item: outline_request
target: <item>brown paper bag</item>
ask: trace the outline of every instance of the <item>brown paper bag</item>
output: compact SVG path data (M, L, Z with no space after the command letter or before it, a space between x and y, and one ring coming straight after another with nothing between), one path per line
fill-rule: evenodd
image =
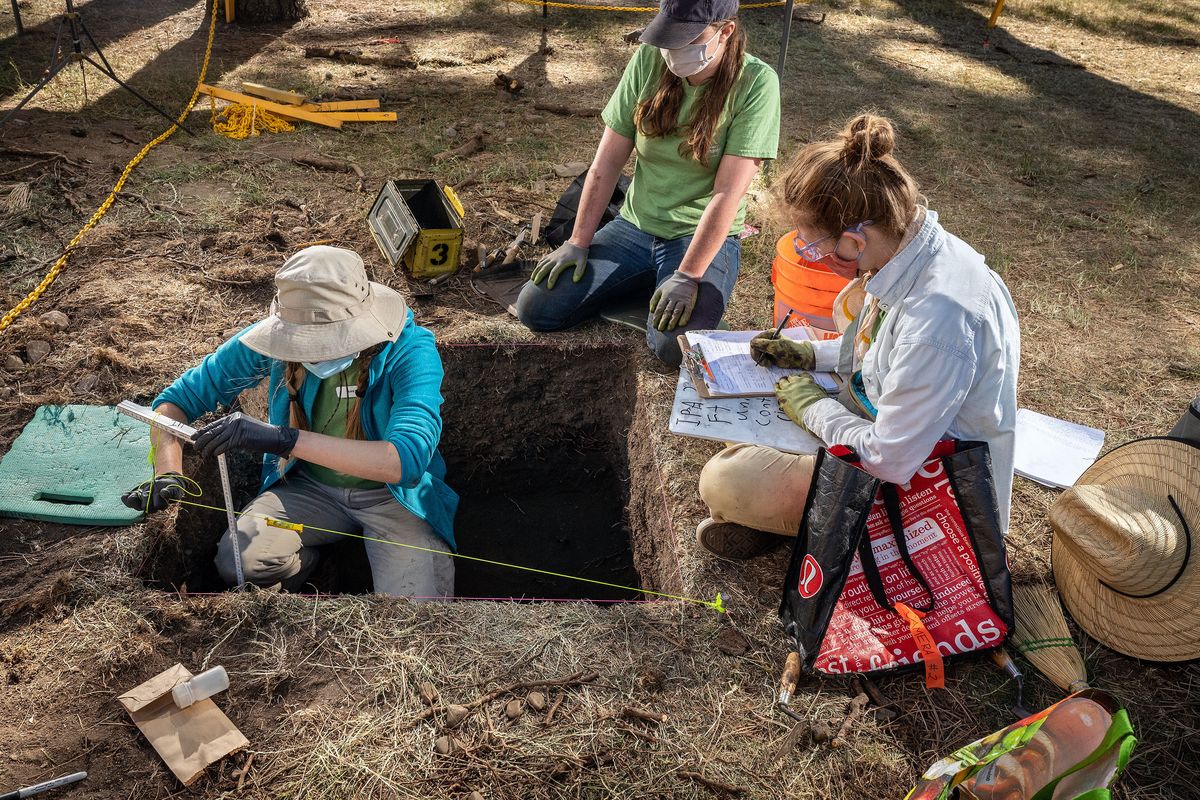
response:
M181 665L177 664L119 697L119 701L126 709L135 723L178 779L186 786L194 782L209 765L248 745L248 741L211 699L204 699L182 710L175 705L171 692L175 686L192 678L193 674Z

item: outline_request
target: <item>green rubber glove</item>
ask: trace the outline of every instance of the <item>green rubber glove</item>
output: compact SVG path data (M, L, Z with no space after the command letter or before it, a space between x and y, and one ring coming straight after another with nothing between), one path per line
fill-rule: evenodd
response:
M545 256L539 261L532 274L530 279L532 283L537 284L548 277L546 286L547 290L553 289L560 274L568 268L574 266L574 270L572 278L575 283L580 282L585 274L589 249L579 246L567 241L549 254Z
M750 345L752 355L757 363L764 366L771 365L789 369L800 369L811 370L815 368L815 351L811 341L796 341L782 337L774 338L769 333L762 333L752 339Z
M811 375L801 374L781 379L775 386L775 392L781 408L791 420L804 429L809 430L803 421L804 413L809 406L830 396L814 380Z
M696 304L700 282L677 269L656 291L651 299L650 310L655 328L660 331L669 331L687 324Z

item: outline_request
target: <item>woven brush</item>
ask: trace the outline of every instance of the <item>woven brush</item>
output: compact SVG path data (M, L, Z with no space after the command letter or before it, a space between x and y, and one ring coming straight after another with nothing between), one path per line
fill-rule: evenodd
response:
M1047 585L1021 585L1013 587L1015 623L1010 642L1039 671L1061 688L1069 692L1075 692L1088 687L1086 669L1083 659L1071 636L1060 602L1054 590Z

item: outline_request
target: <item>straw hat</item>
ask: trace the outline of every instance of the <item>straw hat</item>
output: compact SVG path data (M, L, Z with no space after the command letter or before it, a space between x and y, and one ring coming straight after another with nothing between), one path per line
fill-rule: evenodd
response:
M286 261L275 277L277 292L271 306L270 316L256 324L241 337L241 342L254 351L278 360L310 363L346 357L384 341L395 341L403 331L407 317L407 307L402 295L385 285L369 281L361 257L351 250L328 246L313 246L298 251Z
M1153 661L1182 661L1200 657L1200 543L1192 540L1200 530L1200 445L1172 438L1139 439L1110 451L1085 472L1052 506L1049 519L1053 528L1052 566L1061 597L1074 619L1090 636L1121 653Z

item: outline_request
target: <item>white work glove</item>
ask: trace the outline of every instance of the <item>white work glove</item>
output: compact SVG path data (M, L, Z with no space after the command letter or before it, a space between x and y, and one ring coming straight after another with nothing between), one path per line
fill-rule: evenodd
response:
M578 283L584 276L587 264L588 248L578 246L568 241L541 259L535 268L531 276L531 280L535 285L548 276L546 290L553 289L560 274L569 267L574 266L573 282Z

